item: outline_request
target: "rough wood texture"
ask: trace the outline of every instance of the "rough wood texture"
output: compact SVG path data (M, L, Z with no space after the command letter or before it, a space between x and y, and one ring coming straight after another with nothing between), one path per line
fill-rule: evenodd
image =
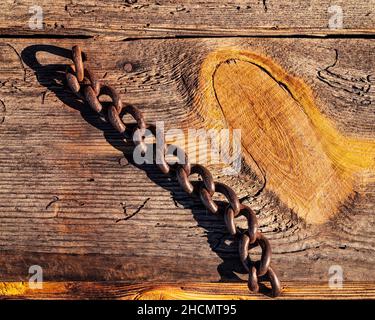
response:
M67 0L45 1L35 2L31 0L21 1L5 0L0 3L0 10L2 17L0 24L0 33L9 35L14 34L66 35L75 36L103 36L115 39L122 39L130 37L152 37L205 35L214 36L257 35L285 35L368 34L374 35L375 16L374 11L375 0L351 1L338 0L333 3L328 0L311 1L259 0L217 1L213 0L199 1L194 0L186 1L167 0L149 1L142 0L134 1L112 0L96 1L92 0L76 1ZM36 4L43 8L44 22L44 30L30 30L29 25L29 20L33 13L29 13L30 8ZM329 29L328 20L335 14L328 9L332 5L341 6L344 15L343 24L343 29Z
M204 79L201 68L213 52L227 48L253 53L281 67L292 79L299 78L312 90L311 98L320 116L328 118L338 137L346 136L355 141L367 140L371 145L375 139L374 120L374 41L363 39L207 39L143 40L123 42L106 42L102 40L45 40L3 39L1 43L0 90L0 149L0 278L4 281L22 281L27 279L29 265L42 265L46 281L96 281L105 280L133 282L239 281L246 278L237 257L237 243L231 242L221 219L207 214L197 200L193 201L182 192L175 181L168 180L154 168L131 164L123 166L119 158L131 156L131 145L124 143L112 129L67 91L62 85L68 52L73 44L79 44L88 52L93 69L103 78L115 86L126 101L140 107L149 121L166 120L168 126L203 128L208 123L204 116L196 113L204 96L199 86ZM325 215L331 219L322 224L308 223L298 215L299 211L287 205L275 190L263 188L262 176L248 165L240 177L223 177L218 170L216 179L230 183L258 214L261 228L272 244L274 254L273 261L282 281L328 281L328 270L331 265L342 265L345 281L374 281L374 221L375 186L369 169L366 179L359 175L352 193L335 211ZM294 117L308 130L306 138L312 138L316 131L309 115L298 114ZM236 76L238 64L225 64L225 75ZM317 153L318 161L329 161L321 157L322 153ZM265 170L275 173L267 162ZM293 108L299 106L288 98ZM239 91L244 84L238 81ZM320 144L324 137L317 135ZM304 147L301 138L299 148Z
M21 299L111 299L134 300L163 300L180 299L199 300L203 299L238 300L248 300L269 299L268 295L260 294L249 295L248 290L245 284L237 284L223 283L219 284L207 283L185 283L177 285L168 283L158 284L148 284L147 282L141 285L130 285L119 282L76 282L46 282L41 290L30 289L27 283L14 282L0 283L0 298ZM307 300L314 299L375 299L375 288L374 283L346 283L344 288L340 289L331 289L324 283L296 282L284 282L283 295L277 299L303 299Z
M0 282L0 295L15 298L103 298L136 299L206 298L255 299L268 297L249 294L243 281L247 277L238 260L237 243L231 240L221 219L207 214L198 201L185 195L174 180L166 179L155 167L132 164L132 146L118 136L110 126L67 91L63 84L65 66L72 44L80 44L88 54L92 68L103 79L116 87L125 101L140 107L149 121L165 120L167 128L242 128L243 169L239 176L224 176L219 166L212 166L216 179L230 184L257 214L261 229L270 240L273 248L273 263L284 285L283 298L374 298L375 227L375 134L374 13L375 1L335 1L343 10L343 29L329 29L331 1L142 1L62 1L38 1L43 10L43 30L31 30L28 25L34 1L7 1L0 2L0 151ZM26 283L5 281L27 281L30 265L42 265L45 283L43 291L30 290ZM344 289L335 291L328 288L329 268L333 265L342 266L344 274ZM254 257L259 255L259 248L254 248ZM192 145L184 145L186 150L192 151Z

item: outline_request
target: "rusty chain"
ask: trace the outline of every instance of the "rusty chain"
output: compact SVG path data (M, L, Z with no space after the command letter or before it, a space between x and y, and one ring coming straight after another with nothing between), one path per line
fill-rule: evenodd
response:
M248 287L253 292L259 292L259 282L263 279L270 282L272 289L272 296L277 297L281 292L281 285L275 272L270 265L271 257L271 247L269 241L259 230L256 215L247 205L241 204L234 190L225 184L214 181L213 177L209 170L200 164L190 164L187 154L177 146L169 145L164 143L156 147L155 154L157 166L165 174L169 174L173 170L182 189L189 195L198 195L205 208L214 215L223 214L225 223L229 232L234 238L239 239L239 254L242 265L249 274ZM105 116L114 128L121 134L125 134L127 128L122 119L123 115L130 114L136 122L136 129L140 138L134 142L139 145L142 153L146 153L147 147L145 140L145 130L149 129L155 135L156 129L154 125L146 124L143 114L137 107L123 104L119 95L113 87L101 84L95 75L85 64L87 57L81 50L79 46L73 46L72 51L73 64L68 66L66 72L66 80L71 91L80 99L86 101L95 112ZM249 252L251 248L259 245L262 251L260 261L252 261ZM244 231L236 227L235 218L243 216L247 219L248 228ZM166 157L169 148L174 149L174 155L181 155L173 166L167 162ZM102 95L107 95L112 99L106 111L98 98ZM213 199L215 193L223 195L227 200L226 205ZM201 179L192 183L188 177L194 174L200 175Z

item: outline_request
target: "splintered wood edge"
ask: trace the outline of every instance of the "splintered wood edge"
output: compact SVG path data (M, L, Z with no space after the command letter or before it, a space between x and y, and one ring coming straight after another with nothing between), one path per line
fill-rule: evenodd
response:
M82 299L109 299L132 300L249 300L255 300L272 299L268 296L263 294L254 294L249 292L245 283L209 283L153 284L148 283L142 284L127 284L123 282L92 282L73 281L69 282L43 282L43 286L41 289L31 288L28 282L0 282L0 299L65 299L69 300ZM283 282L283 288L281 296L276 299L373 299L375 298L375 282L344 282L342 288L330 288L327 282Z
M261 167L267 177L267 188L275 193L289 208L293 208L298 215L309 223L321 224L327 221L339 212L340 207L355 193L359 181L367 183L375 179L375 140L346 135L339 131L332 120L322 114L316 103L311 89L303 80L289 74L270 58L245 50L234 47L228 47L209 53L202 64L199 79L199 90L196 96L193 110L204 120L206 129L214 129L218 130L226 128L241 129L243 157L245 161L258 175Z

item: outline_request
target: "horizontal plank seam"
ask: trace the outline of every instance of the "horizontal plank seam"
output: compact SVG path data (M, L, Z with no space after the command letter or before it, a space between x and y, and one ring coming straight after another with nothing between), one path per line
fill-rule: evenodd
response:
M239 38L249 39L254 38L284 38L307 39L375 39L375 30L368 33L348 33L344 34L326 33L307 34L299 33L287 33L263 34L235 35L227 34L219 35L215 34L209 35L199 35L181 34L161 36L155 36L135 37L129 36L122 39L112 41L116 42L120 41L129 42L133 41L152 40L184 39L196 39ZM0 29L0 39L78 39L91 39L95 37L94 35L54 34L2 34ZM108 37L106 36L98 36L104 40ZM122 38L119 36L114 36L117 38Z

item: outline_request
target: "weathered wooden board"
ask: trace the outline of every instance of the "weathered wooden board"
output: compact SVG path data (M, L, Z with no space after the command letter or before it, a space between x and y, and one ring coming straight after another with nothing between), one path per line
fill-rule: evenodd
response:
M2 17L0 24L0 33L8 35L20 34L27 35L38 34L42 35L103 36L120 39L131 37L153 37L207 35L211 36L262 35L295 35L356 34L369 34L374 35L375 29L374 0L357 1L353 0L347 1L340 0L333 3L329 0L301 1L272 0L202 1L192 0L188 1L162 0L155 1L139 0L108 0L102 1L88 0L80 1L62 0L50 1L44 0L37 3L31 0L19 1L7 0L0 3L0 10ZM29 28L29 21L36 12L30 8L35 5L41 6L43 13L43 30ZM333 5L341 7L343 15L343 28L333 29L329 27L329 21L338 12Z
M0 299L70 299L96 299L147 300L164 300L179 299L200 300L204 299L209 300L213 299L228 300L247 300L270 299L269 296L262 294L249 294L247 286L244 284L222 283L218 284L212 283L182 283L177 285L169 283L158 284L145 282L144 284L131 285L120 282L89 282L70 281L66 282L46 282L41 290L30 289L27 283L14 282L0 283ZM344 288L338 289L330 289L325 283L297 282L285 282L283 295L277 299L301 299L305 300L318 299L345 299L347 300L358 299L364 300L369 299L374 299L375 294L374 284L361 282L357 283L346 283Z
M131 145L123 142L111 128L66 90L63 83L65 65L70 61L65 57L73 44L79 44L88 52L93 70L117 88L125 101L140 107L149 121L164 120L171 127L205 127L206 118L197 116L201 93L202 67L212 53L224 49L245 51L267 58L283 68L291 77L301 78L312 91L313 100L320 114L329 119L341 135L373 142L375 138L374 43L369 39L222 39L141 40L121 42L108 42L96 39L80 40L58 39L3 39L0 45L0 213L0 281L18 281L27 279L29 266L35 264L43 266L45 280L115 281L138 282L235 281L244 278L237 254L237 243L232 243L221 219L208 215L197 200L193 201L179 189L177 182L168 180L153 167L122 165L120 159L131 155ZM266 187L256 198L249 197L247 202L259 215L261 229L270 240L274 251L273 263L283 281L328 281L329 266L339 265L343 268L345 281L374 281L375 244L374 225L375 182L372 178L373 168L369 167L364 176L359 176L352 195L329 216L329 220L319 224L306 222L297 211L281 202L279 195ZM218 171L217 178L230 184L244 197L254 195L260 184L246 171L239 177L222 177ZM134 212L138 212L128 220L123 219Z

